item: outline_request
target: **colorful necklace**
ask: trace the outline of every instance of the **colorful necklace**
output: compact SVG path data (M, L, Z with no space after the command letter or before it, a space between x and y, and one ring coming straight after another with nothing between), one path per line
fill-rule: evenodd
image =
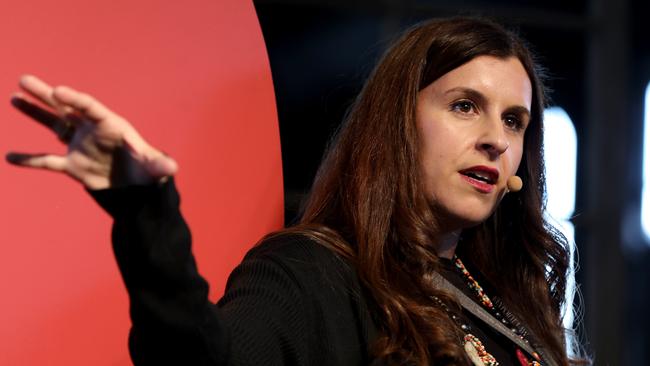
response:
M469 272L460 259L454 254L454 262L455 266L463 275L469 288L474 292L482 305L492 313L494 317L509 328L514 334L528 344L528 333L526 329L513 314L508 311L500 299L491 300L479 284ZM518 359L523 366L541 366L541 358L535 351L533 354L534 360L529 360L519 348L516 353ZM485 350L483 346L477 338L475 341ZM484 362L484 365L491 365L489 364Z
M482 343L479 338L470 333L471 329L470 325L462 321L461 317L453 313L445 303L436 296L433 296L433 300L449 315L452 320L456 322L465 334L462 341L463 348L470 359L475 366L499 366L499 364L495 357L488 352Z
M454 254L454 261L455 267L461 271L465 278L469 287L474 291L483 305L490 310L494 310L494 305L491 300L487 295L479 284L469 272L464 265L460 259Z

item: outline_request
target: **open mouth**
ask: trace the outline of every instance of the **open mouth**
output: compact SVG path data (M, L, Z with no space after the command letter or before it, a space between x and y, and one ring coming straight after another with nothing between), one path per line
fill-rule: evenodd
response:
M461 174L465 176L480 182L487 184L494 185L498 180L499 173L494 169L486 167L474 167L460 171Z
M471 178L490 184L494 184L494 180L487 176L482 175L478 173L470 172L466 172L461 174Z

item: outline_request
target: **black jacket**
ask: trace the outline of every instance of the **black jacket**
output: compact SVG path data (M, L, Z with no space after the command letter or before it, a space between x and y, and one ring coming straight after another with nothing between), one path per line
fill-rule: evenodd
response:
M129 295L132 326L129 341L129 349L135 365L365 365L373 363L368 351L378 333L369 309L368 299L353 268L329 249L302 236L286 235L264 241L249 251L242 262L230 275L224 297L215 305L208 300L208 284L198 273L191 251L191 234L179 210L179 197L172 180L160 185L138 186L89 192L115 220L112 232L114 252ZM474 332L503 366L517 364L512 344L479 320L468 316ZM460 276L447 277L467 293Z
M134 187L90 192L93 196L115 219L112 233L115 255L130 297L132 326L129 342L131 357L136 365L365 365L370 363L367 350L376 333L358 278L350 266L328 249L303 237L295 235L267 241L253 248L229 277L224 297L215 305L208 301L208 284L198 273L190 248L190 233L178 209L179 198L172 182L158 186Z

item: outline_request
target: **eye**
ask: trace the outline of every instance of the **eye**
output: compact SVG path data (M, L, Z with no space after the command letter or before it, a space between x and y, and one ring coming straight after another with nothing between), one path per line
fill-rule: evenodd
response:
M477 109L476 105L471 101L469 100L461 100L455 102L451 104L450 108L452 111L461 113L466 114L471 113L476 111Z
M504 123L506 127L512 129L510 130L519 131L524 130L526 126L525 125L521 118L515 115L506 115L504 118Z

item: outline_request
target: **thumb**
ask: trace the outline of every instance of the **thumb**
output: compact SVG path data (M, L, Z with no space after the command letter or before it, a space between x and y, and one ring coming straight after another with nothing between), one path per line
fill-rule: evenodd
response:
M178 165L175 160L164 153L153 147L136 134L130 138L126 138L123 140L124 146L136 160L140 162L140 165L144 172L152 178L158 179L161 178L174 175L178 169Z
M170 157L160 152L157 156L145 162L144 167L148 174L153 177L160 178L168 176L173 176L178 170L178 165L176 161Z

